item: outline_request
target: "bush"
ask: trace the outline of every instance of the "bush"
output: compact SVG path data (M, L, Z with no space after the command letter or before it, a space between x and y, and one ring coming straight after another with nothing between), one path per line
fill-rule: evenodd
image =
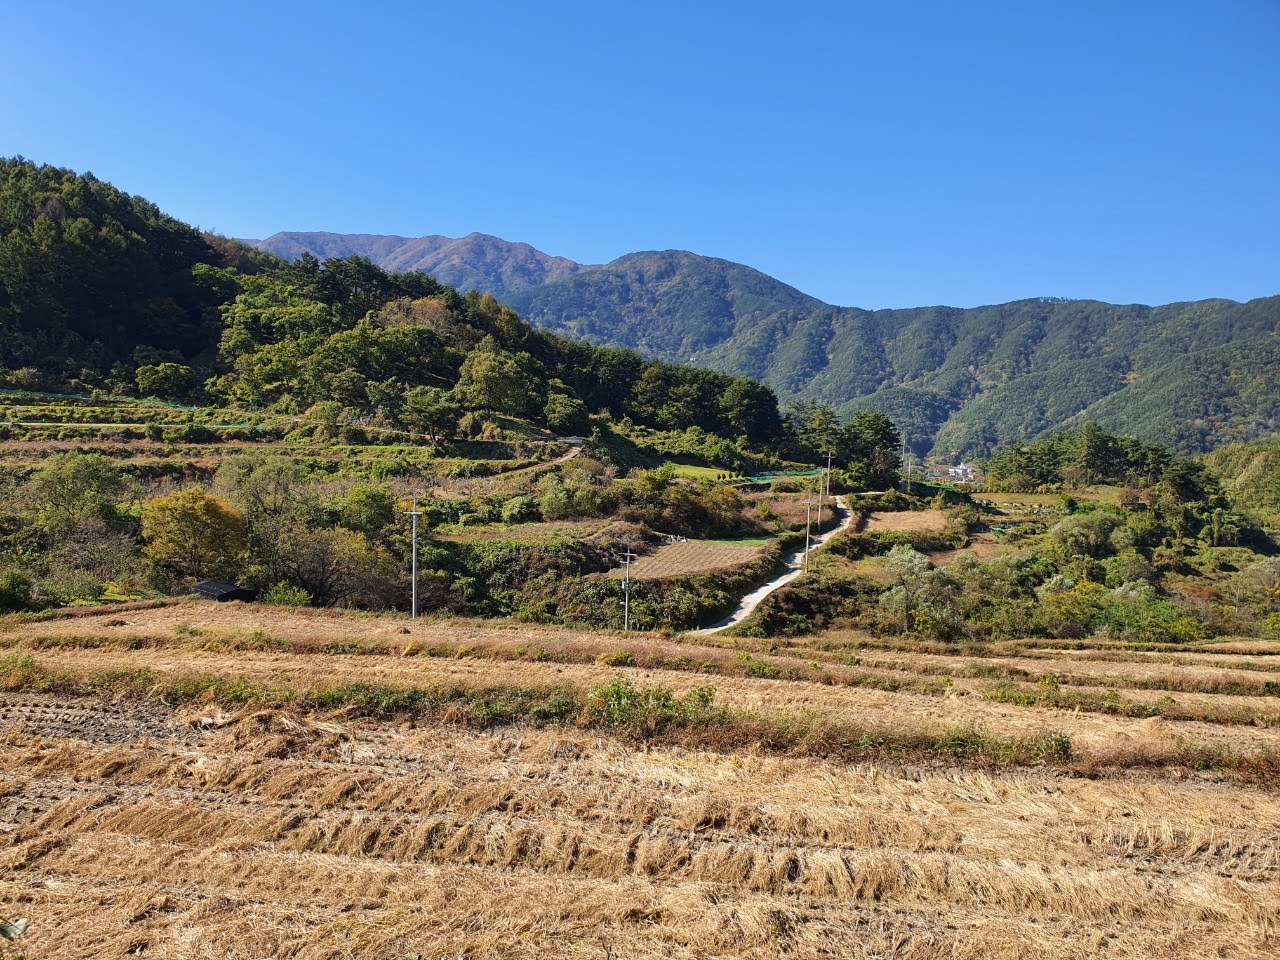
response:
M588 427L588 411L584 403L576 397L558 393L554 393L548 396L544 409L544 417L550 429L560 435L581 433Z
M269 588L262 596L261 601L267 604L292 607L299 607L311 605L313 599L310 593L305 589L283 582L278 582Z
M637 688L629 678L619 677L609 684L593 687L584 705L582 719L586 725L622 728L637 734L653 734L671 725L696 722L705 722L720 716L713 708L714 689L710 687L697 687L680 699L669 688L659 685Z
M634 667L636 663L635 657L631 651L624 650L611 653L601 654L597 659L597 663L604 666L623 667Z
M510 525L537 519L538 513L537 505L528 497L522 496L516 496L502 505L501 518L503 523Z
M0 573L0 613L18 612L30 609L32 605L32 583L17 570L11 569Z

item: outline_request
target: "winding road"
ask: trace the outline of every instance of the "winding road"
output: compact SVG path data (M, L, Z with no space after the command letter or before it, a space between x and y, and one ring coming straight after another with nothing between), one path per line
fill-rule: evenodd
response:
M757 588L743 597L736 608L725 618L707 627L688 633L695 634L707 634L723 631L744 621L765 597L800 576L804 571L804 548L786 557L787 568L785 572ZM840 521L835 527L813 538L810 547L810 552L819 549L835 536L851 528L855 521L855 515L844 497L838 495L835 499L835 512Z

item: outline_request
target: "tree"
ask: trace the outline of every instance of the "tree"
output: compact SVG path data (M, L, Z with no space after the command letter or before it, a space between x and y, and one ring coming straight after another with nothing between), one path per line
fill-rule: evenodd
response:
M35 526L43 536L46 557L72 570L89 572L100 581L119 574L125 566L136 559L136 525L119 508L118 501L127 494L129 485L118 466L102 454L75 454L52 456L27 482L24 492L35 513Z
M796 444L800 446L799 455L811 462L824 461L828 451L837 452L841 438L841 431L837 415L831 407L811 400L804 400L793 405L787 415L787 424Z
M342 528L317 528L295 523L283 532L281 539L282 581L306 591L316 606L351 604L369 607L391 606L396 591L400 586L400 570L385 549L370 544L363 534Z
M283 576L280 553L280 543L283 530L298 519L310 515L316 508L315 492L304 468L290 458L284 456L252 454L225 459L219 467L214 482L214 491L224 496L244 514L251 551L252 573L267 583L275 583Z
M1068 479L1078 481L1085 485L1102 482L1117 478L1116 462L1119 454L1119 446L1116 438L1108 434L1093 421L1088 421L1076 435L1076 450L1068 469Z
M928 557L906 544L899 544L891 549L886 556L885 565L896 581L895 586L881 597L881 604L890 607L897 607L901 617L901 628L905 632L910 630L913 613L928 586L928 578L934 567Z
M189 366L170 362L165 362L157 365L140 366L137 370L135 376L140 394L168 399L178 399L187 395L191 390L195 381L195 374Z
M393 495L385 486L372 486L364 484L356 484L339 505L339 515L342 525L349 529L362 533L369 537L373 537L394 521L396 504Z
M101 454L68 453L51 456L32 476L26 487L25 493L37 511L37 523L55 540L67 536L92 517L110 523L118 519L115 502L124 492L126 485L123 473L111 459Z
M412 430L425 434L433 445L452 438L455 434L462 415L462 408L447 391L434 387L423 386L414 388L406 392L400 414L401 421Z
M1058 522L1049 532L1050 537L1056 542L1065 558L1080 556L1095 558L1105 557L1114 551L1110 536L1119 525L1119 518L1099 510L1089 513L1072 515Z
M746 377L734 377L728 387L718 397L719 414L730 437L746 436L751 443L762 443L777 439L781 429L781 419L778 412L776 395L771 389Z
M236 506L244 511L252 533L256 533L261 525L270 526L270 521L302 512L310 507L313 494L305 469L288 457L276 455L251 455L223 459L215 477L215 491L227 496Z
M544 409L544 414L548 427L559 435L574 435L583 431L588 426L588 416L585 404L576 397L560 393L553 393L548 396Z
M247 547L247 529L244 517L224 500L197 487L153 499L143 505L142 529L146 545L142 551L148 559L180 576L200 580L216 577L233 579L239 568L241 556Z
M461 404L470 409L491 411L516 416L526 413L529 406L531 389L527 376L515 357L499 351L492 338L486 337L477 348L470 353L462 365L454 395Z
M901 463L899 454L900 434L892 420L883 414L874 412L863 412L853 416L844 427L850 461L865 464L866 472L866 482L877 487L891 487L896 483Z

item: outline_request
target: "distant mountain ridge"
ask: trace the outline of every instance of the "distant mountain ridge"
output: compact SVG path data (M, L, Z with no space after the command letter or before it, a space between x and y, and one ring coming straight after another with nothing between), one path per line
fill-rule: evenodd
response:
M581 270L583 266L563 257L552 257L524 243L511 243L489 235L474 232L465 237L457 239L436 235L413 238L393 236L313 232L276 234L263 240L249 240L245 242L288 260L296 260L308 251L321 259L363 256L390 272L422 271L460 290L475 288L502 298L517 290L569 277Z
M1092 419L1108 429L1191 452L1280 431L1280 296L1248 301L1210 300L1154 307L1044 298L971 308L932 307L874 311L829 305L748 266L682 251L632 253L604 265L584 265L479 233L460 239L283 233L256 245L291 260L307 250L322 258L359 254L390 270L423 270L446 284L494 293L532 324L596 343L628 347L656 357L754 377L773 387L782 398L828 403L845 414L869 408L888 413L905 430L917 452L962 457Z

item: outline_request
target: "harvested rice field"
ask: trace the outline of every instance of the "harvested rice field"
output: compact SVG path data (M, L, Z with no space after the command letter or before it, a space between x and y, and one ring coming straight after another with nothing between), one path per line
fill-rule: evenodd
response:
M975 650L929 648L836 632L774 646L741 638L606 634L481 621L412 622L399 618L184 602L34 622L0 621L0 916L33 921L21 944L27 960L43 958L727 958L731 957L1072 958L1275 957L1280 939L1280 644L1245 641L1160 650L1099 644L1067 650L1024 642Z

